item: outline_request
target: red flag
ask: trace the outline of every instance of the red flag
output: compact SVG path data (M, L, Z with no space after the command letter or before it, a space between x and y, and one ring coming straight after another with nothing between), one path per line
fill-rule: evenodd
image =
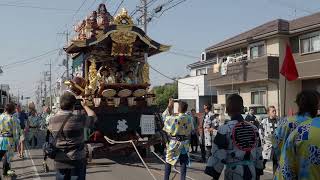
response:
M291 49L289 45L287 43L286 48L286 52L283 64L282 65L280 73L289 81L291 81L296 80L299 76L296 66L295 61L293 57Z

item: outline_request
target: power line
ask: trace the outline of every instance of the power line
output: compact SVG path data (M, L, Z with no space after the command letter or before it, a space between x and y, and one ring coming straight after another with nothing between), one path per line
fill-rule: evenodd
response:
M59 11L69 12L71 13L75 11L71 9L64 9L56 8L48 7L34 6L26 5L10 4L0 3L0 6L9 7L27 8L34 9L46 10Z
M193 59L198 59L199 57L194 56L182 53L174 51L168 51L167 53L173 54L179 56L181 56Z
M300 5L299 7L295 5L292 5L288 3L282 1L276 0L277 1L273 0L268 0L266 1L271 1L272 3L276 3L282 6L284 6L288 8L301 11L309 14L313 14L314 12L308 9L302 8Z
M165 12L173 8L186 1L188 0L182 0L173 5L163 10L161 14L158 16L157 17L157 18L161 17L164 13ZM174 1L172 0L171 0L170 3Z
M90 10L92 6L96 3L97 0L94 0L90 6L89 6L87 10Z
M84 0L80 6L75 12L72 17L71 23L72 22L73 22L74 19L77 14L84 5L85 4L87 0Z
M149 64L149 67L156 72L165 77L173 81L186 85L194 87L198 86L196 85L190 84L181 82L164 74L158 70L154 68Z
M118 6L116 10L117 11L115 11L113 16L115 16L118 11L119 10L121 5L123 4L124 0L122 0Z
M61 48L56 48L58 49L51 50L42 54L29 58L21 60L19 60L15 62L11 63L1 66L2 67L6 67L19 64L25 64L36 61L37 59L38 61L38 58L45 56L54 52L60 49Z

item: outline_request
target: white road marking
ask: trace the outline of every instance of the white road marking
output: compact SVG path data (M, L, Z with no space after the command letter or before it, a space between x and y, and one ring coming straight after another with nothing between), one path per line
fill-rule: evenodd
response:
M41 180L41 179L38 172L35 164L31 156L31 154L28 148L26 148L25 153L28 159L29 157L32 163L32 168L31 168L35 173L35 177L32 179L37 180Z

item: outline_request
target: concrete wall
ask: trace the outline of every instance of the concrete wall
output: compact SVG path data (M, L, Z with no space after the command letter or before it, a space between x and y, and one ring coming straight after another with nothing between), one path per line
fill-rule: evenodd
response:
M199 96L205 95L204 94L204 75L200 75L202 76L196 76L179 79L178 84L178 98L181 99L191 99L196 100L196 109L198 113L199 111ZM190 85L194 85L195 86L190 86ZM191 84L189 85L186 84Z
M199 104L201 104L199 98L199 96L207 96L216 95L216 89L211 86L209 86L206 75L202 75L200 76L196 76L179 79L178 84L178 98L187 100L188 99L192 99L196 100L196 109L198 113L199 111ZM190 86L193 85L195 86Z

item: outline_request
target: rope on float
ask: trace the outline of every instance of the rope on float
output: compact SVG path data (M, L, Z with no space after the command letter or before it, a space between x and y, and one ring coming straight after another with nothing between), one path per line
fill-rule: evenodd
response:
M106 136L103 137L107 140L108 143L113 144L122 144L131 143L133 146L140 159L145 167L148 171L151 176L152 176L154 180L157 180L154 175L149 168L141 156L136 146L133 141L134 140L120 141L116 141L111 139ZM167 163L158 155L158 154L154 152L154 148L150 148L152 153L165 164ZM176 173L181 174L181 172L177 170L175 166L173 166L173 169ZM186 178L192 180L196 180L188 176L186 176Z
M106 136L103 137L109 142L107 143L114 144L124 144L131 143L133 146L140 159L147 170L154 180L158 180L156 178L147 165L141 156L136 146L133 141L134 140L122 141L116 141L111 139Z
M151 152L160 160L165 164L166 162L156 153L155 153L153 149L151 149ZM175 166L173 166L173 169L176 173L181 174L181 172L177 170ZM185 177L191 180L196 180L188 176Z

